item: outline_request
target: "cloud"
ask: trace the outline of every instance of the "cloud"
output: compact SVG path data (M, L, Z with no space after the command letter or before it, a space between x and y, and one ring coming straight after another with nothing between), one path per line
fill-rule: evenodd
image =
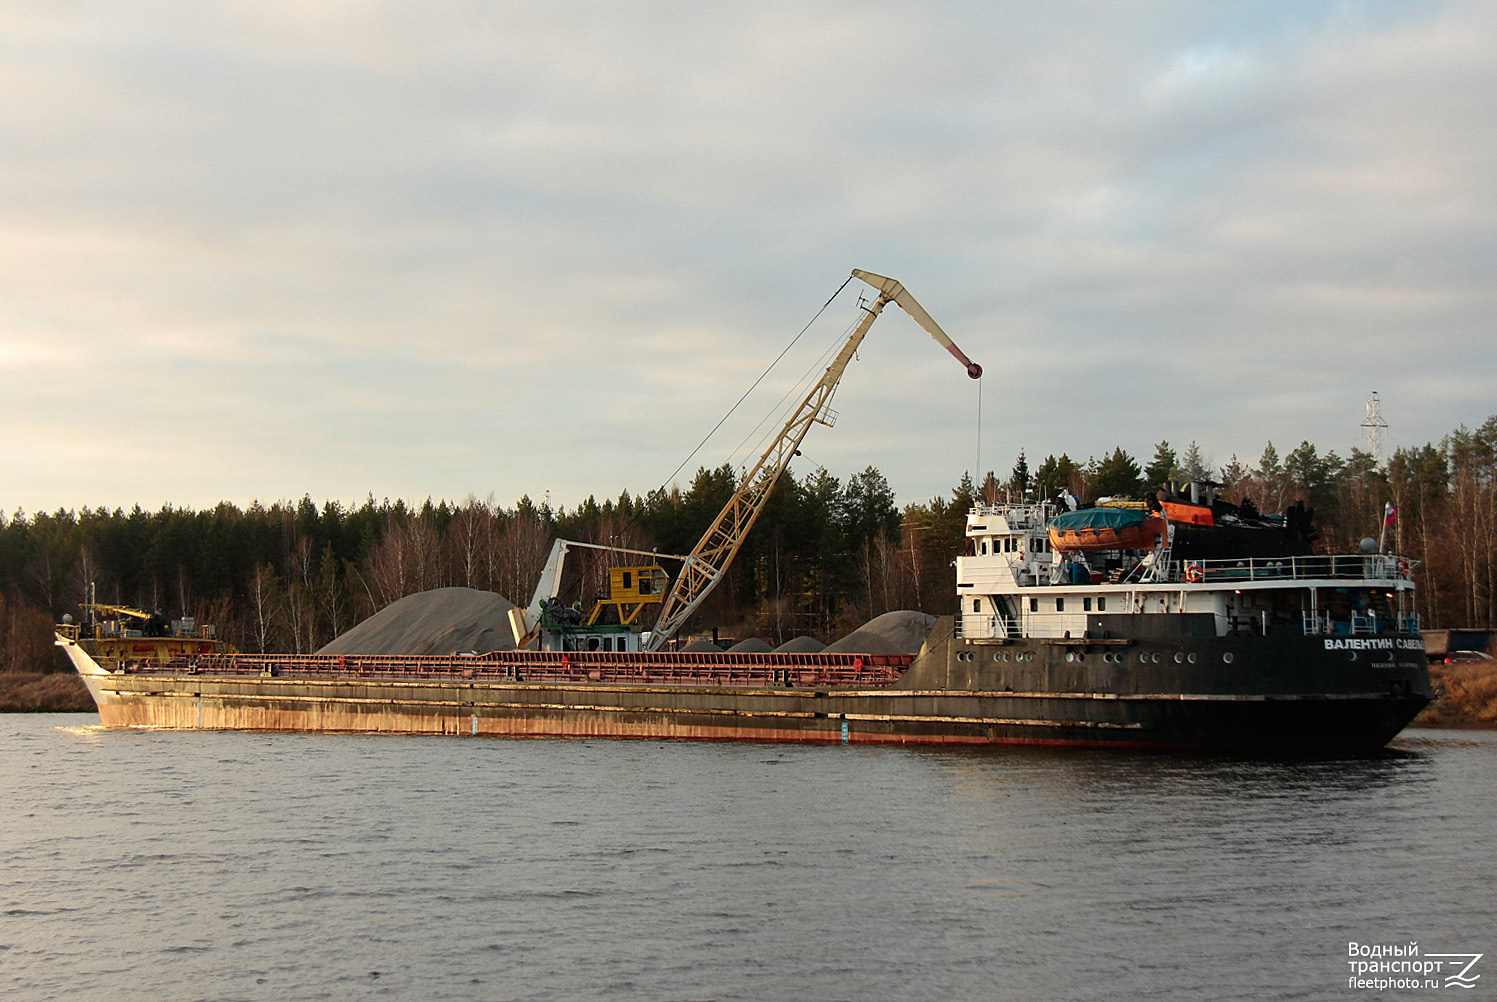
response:
M1489 6L1475 3L1025 5L789 3L750 6L349 2L345 4L11 4L0 39L0 382L0 420L20 433L4 448L6 506L193 503L281 496L538 496L549 488L560 503L656 486L856 266L899 277L974 359L984 362L982 463L1005 469L1020 449L1083 456L1194 439L1211 455L1257 455L1266 439L1346 450L1355 443L1366 393L1381 391L1391 444L1419 444L1490 411L1495 136L1483 103L1497 82L1497 26ZM945 492L976 459L976 389L909 319L892 312L876 326L838 396L839 426L813 431L806 455L841 475L876 464L904 499ZM816 352L857 316L849 290L819 324Z

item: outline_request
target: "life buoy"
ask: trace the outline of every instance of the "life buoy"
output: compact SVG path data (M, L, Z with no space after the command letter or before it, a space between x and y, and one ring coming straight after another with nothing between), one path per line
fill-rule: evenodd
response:
M1185 565L1185 580L1190 583L1199 583L1203 581L1204 577L1204 567L1200 562L1194 561L1187 561Z
M1407 580L1411 578L1411 568L1408 559L1400 559L1398 563L1398 568L1399 578Z

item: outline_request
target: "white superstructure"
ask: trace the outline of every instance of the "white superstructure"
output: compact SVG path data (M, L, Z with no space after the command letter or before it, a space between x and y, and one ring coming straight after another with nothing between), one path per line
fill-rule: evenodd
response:
M1210 616L1215 636L1285 634L1353 636L1419 630L1413 603L1412 562L1393 555L1376 553L1263 557L1248 555L1226 559L1172 559L1170 532L1156 549L1064 552L1053 547L1048 529L1058 510L1049 503L978 505L967 515L967 553L957 558L958 634L967 640L999 642L1024 638L1097 638L1110 631L1126 637L1148 627L1136 616Z

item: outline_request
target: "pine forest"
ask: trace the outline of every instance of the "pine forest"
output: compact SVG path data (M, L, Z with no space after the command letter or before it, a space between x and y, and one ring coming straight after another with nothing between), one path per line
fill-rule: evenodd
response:
M49 513L0 512L0 670L38 672L64 667L51 643L51 625L66 613L78 616L90 583L97 601L211 623L240 650L307 653L403 596L437 587L462 586L496 592L526 605L554 538L672 554L688 553L736 488L737 472L725 466L699 469L688 486L555 509L526 497L507 507L492 500L317 502L309 497L239 508L226 502L204 511L170 506L154 511L86 507ZM731 637L760 636L777 643L802 633L830 639L887 610L954 611L953 559L962 549L965 514L975 501L1071 494L1085 502L1106 496L1146 497L1170 481L1214 480L1226 485L1229 502L1250 498L1264 512L1276 512L1301 499L1314 510L1321 551L1354 551L1362 538L1387 533L1387 547L1415 561L1423 627L1491 627L1497 615L1497 433L1496 415L1474 430L1462 427L1435 443L1397 450L1383 462L1356 448L1345 458L1305 442L1283 454L1270 442L1255 462L1211 463L1193 442L1179 449L1160 441L1146 461L1119 447L1099 458L1018 456L1008 475L964 476L949 495L898 507L885 476L872 466L842 479L821 468L782 478L725 580L695 615L690 627ZM596 558L580 561L562 597L569 601L600 593L608 563Z

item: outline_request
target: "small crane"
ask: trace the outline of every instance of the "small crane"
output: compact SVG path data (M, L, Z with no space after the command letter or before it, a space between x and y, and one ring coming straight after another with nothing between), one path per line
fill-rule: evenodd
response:
M854 268L852 275L879 291L877 297L826 370L754 466L686 560L644 647L658 652L718 584L766 504L770 493L814 423L832 426L829 402L852 356L884 307L894 301L964 366L973 380L983 375L980 365L971 361L897 280Z

